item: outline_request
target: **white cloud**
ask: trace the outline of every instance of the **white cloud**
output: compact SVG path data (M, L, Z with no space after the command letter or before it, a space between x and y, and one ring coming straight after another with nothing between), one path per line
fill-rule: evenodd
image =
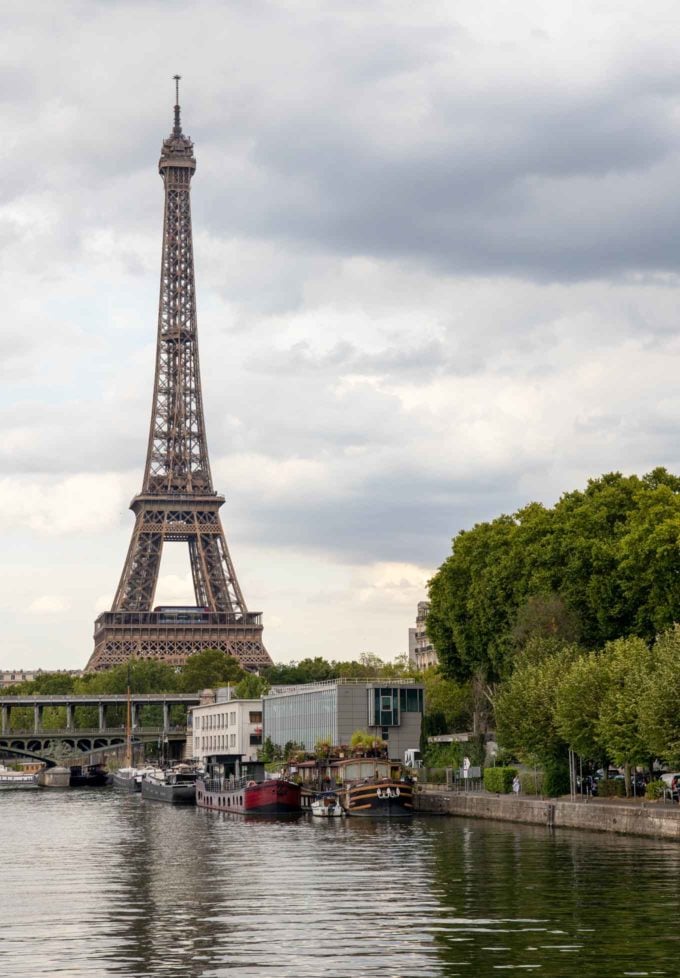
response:
M34 479L9 477L0 480L0 528L5 532L29 530L39 535L65 535L105 530L117 524L127 499L125 476L113 473L90 474L85 473L54 480L44 477Z
M28 610L37 614L58 614L69 609L69 602L62 597L55 595L43 595L34 599L29 606Z
M171 121L172 85L166 64L181 55L185 128L195 139L198 164L193 193L201 362L208 434L216 489L226 494L223 519L247 602L264 613L267 643L277 657L401 652L427 577L445 556L458 529L534 498L548 501L605 470L645 471L660 463L678 469L678 334L680 209L675 206L680 138L677 115L679 24L663 1L622 0L616 8L577 1L566 7L529 0L521 8L376 2L223 4L204 0L191 17L160 2L96 4L67 0L58 7L6 4L0 19L8 50L3 77L5 131L12 134L0 195L2 326L0 336L0 475L1 591L9 608L25 608L58 593L68 605L57 630L37 614L15 615L4 639L17 664L83 664L90 653L92 609L109 608L135 521L126 506L141 484L153 378L162 197L155 159ZM192 598L187 564L171 555L159 581L158 602Z

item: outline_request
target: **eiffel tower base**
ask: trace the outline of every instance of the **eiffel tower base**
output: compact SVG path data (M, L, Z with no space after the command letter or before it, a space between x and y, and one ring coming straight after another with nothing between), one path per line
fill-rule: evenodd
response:
M165 612L104 612L95 620L95 647L86 668L87 672L103 670L126 662L131 658L164 662L174 666L182 666L189 656L207 649L216 649L234 657L245 670L254 672L271 665L272 661L263 645L261 616L253 612L240 615L197 610L194 614L169 609Z

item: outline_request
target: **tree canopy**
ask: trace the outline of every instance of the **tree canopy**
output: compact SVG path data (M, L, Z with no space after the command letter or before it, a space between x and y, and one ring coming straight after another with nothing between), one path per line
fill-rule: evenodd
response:
M531 635L550 635L570 641L579 640L586 648L601 649L607 642L626 636L637 636L648 641L680 617L680 479L660 467L643 477L611 473L589 481L585 490L565 493L552 509L532 502L512 515L503 515L458 534L453 541L452 552L430 582L430 609L427 628L445 674L460 681L478 675L491 683L510 676L517 650Z

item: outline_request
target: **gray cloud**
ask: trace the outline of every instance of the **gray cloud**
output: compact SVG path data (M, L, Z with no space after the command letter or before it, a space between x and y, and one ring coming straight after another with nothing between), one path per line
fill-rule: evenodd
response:
M0 71L0 111L8 141L0 193L0 239L3 318L0 334L0 471L6 512L34 512L59 484L57 535L46 545L39 520L10 529L26 567L16 606L29 607L33 574L42 573L41 592L90 608L116 581L133 518L117 511L104 528L103 507L120 508L141 481L151 396L162 208L156 156L171 123L172 73L182 72L185 128L195 140L199 167L193 189L201 353L209 444L230 538L251 556L238 573L256 579L265 612L282 586L281 629L302 641L288 610L310 601L315 588L357 606L341 568L388 562L437 566L458 529L538 498L547 501L606 469L643 470L677 461L677 256L680 251L677 28L657 33L655 7L624 0L615 12L577 3L568 21L552 20L541 3L498 9L490 19L478 6L339 1L329 5L249 1L229 4L68 0L60 4L5 3L0 20L8 44ZM322 602L324 620L306 631L334 635L342 614ZM84 638L69 624L61 646L70 651L90 639L89 609ZM106 495L78 524L78 510L99 490ZM71 580L77 596L66 597L51 579ZM17 631L14 641L33 666L34 654Z

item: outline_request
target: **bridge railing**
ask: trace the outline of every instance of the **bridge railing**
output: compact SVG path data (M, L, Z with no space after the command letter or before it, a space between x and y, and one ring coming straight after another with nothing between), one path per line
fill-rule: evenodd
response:
M70 739L107 737L116 736L125 736L125 726L120 726L102 728L52 729L41 729L37 731L33 729L13 729L0 734L0 739L4 740L13 739L42 739L46 740L51 738ZM132 731L133 739L140 736L177 737L186 737L187 727L174 725L166 729L161 726L137 726Z

